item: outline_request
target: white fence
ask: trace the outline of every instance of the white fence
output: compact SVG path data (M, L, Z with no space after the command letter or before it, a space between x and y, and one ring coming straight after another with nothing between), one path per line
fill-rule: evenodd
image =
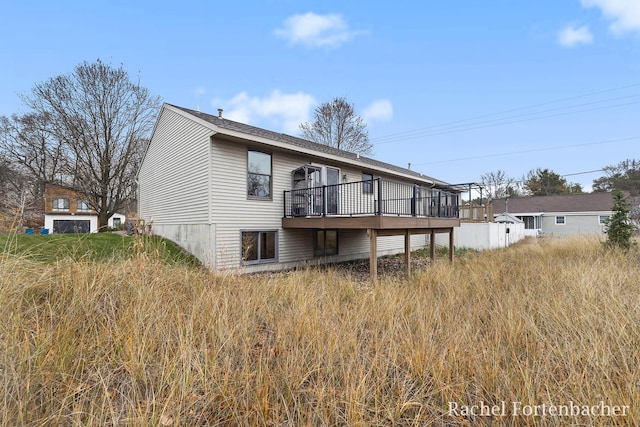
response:
M524 223L515 224L495 223L461 223L460 227L454 229L454 246L457 248L465 248L478 250L502 248L506 247L525 238L525 230ZM448 246L448 234L436 234L436 245Z

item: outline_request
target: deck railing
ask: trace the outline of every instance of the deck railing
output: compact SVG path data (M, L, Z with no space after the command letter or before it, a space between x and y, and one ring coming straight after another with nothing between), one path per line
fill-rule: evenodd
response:
M284 217L330 216L368 216L373 215L431 217L458 218L458 194L432 188L386 180L378 179L309 188L296 189L284 192Z

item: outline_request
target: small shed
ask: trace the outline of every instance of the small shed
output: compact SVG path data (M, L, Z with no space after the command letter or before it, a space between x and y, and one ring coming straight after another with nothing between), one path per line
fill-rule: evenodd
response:
M496 216L494 222L499 223L513 224L517 224L524 223L524 221L520 219L515 216L506 212Z

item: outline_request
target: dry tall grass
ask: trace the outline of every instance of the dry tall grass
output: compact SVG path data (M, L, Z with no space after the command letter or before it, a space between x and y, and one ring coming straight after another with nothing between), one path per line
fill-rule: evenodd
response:
M383 277L376 287L361 286L340 270L296 272L253 276L215 275L186 267L164 265L143 255L123 263L62 261L50 266L6 255L0 267L0 395L1 425L465 425L591 425L640 425L640 257L637 252L605 252L596 240L544 240L496 251L469 255L452 266L443 260L414 276L411 281L393 282ZM625 417L512 417L450 417L449 402L469 405L510 403L596 405L600 403L629 406Z

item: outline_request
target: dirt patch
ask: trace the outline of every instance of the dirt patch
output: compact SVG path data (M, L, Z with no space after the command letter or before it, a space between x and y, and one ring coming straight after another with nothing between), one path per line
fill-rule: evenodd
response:
M355 261L316 267L320 270L330 268L338 269L343 272L356 282L370 284L370 264L368 258L367 260ZM404 261L404 256L390 256L378 258L378 279L404 280L406 277L405 273L406 269ZM411 271L414 273L428 268L431 263L430 257L418 256L411 256Z

